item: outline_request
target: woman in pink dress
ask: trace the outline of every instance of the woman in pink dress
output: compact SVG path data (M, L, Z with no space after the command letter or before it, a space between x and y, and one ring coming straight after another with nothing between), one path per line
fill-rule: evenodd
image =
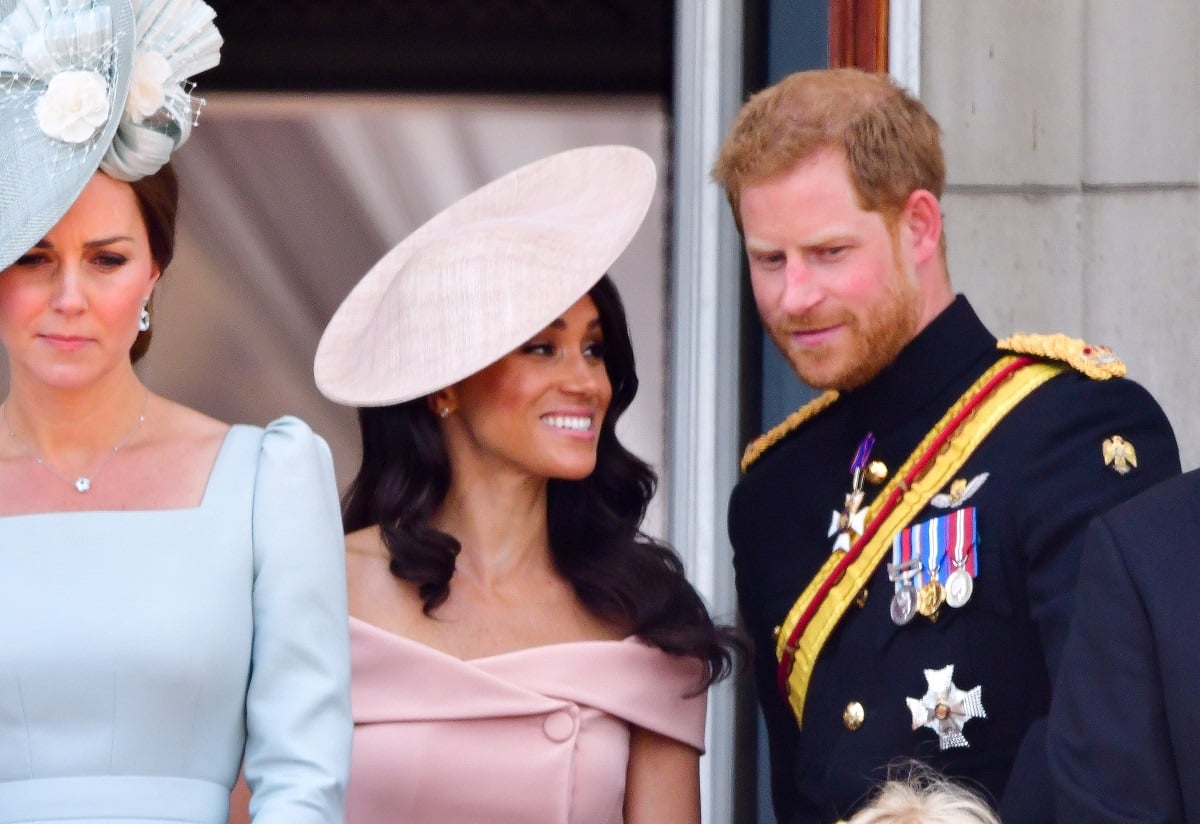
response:
M650 203L656 175L650 158L629 147L593 147L566 152L524 167L465 198L417 230L370 271L340 307L321 340L314 372L324 395L359 408L364 462L344 502L351 618L355 735L347 811L349 824L384 822L602 824L609 822L699 822L698 762L704 741L705 688L730 669L730 631L715 626L672 550L639 532L656 481L652 470L619 443L614 428L637 390L632 347L619 296L605 272L633 237Z

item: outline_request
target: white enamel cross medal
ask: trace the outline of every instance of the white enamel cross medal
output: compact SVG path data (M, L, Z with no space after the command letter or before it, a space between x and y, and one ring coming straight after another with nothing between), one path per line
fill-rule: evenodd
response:
M861 490L848 493L845 498L845 505L842 511L833 511L828 536L832 537L836 536L833 547L833 551L847 551L855 540L861 535L865 527L866 509L862 508L863 493Z
M987 717L981 700L981 686L977 686L966 692L959 689L953 683L953 664L938 670L923 670L929 687L922 699L906 698L906 702L912 714L914 731L922 727L927 727L939 735L940 750L956 747L968 747L968 742L961 729L969 719Z
M862 506L864 498L863 485L864 475L870 453L875 441L873 434L869 433L858 446L850 470L852 480L850 492L845 496L844 505L841 511L833 510L828 537L834 537L833 552L844 552L849 550L855 541L863 534L867 512Z

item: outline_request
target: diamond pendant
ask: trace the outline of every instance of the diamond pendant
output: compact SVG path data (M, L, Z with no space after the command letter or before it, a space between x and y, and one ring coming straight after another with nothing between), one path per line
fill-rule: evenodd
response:
M73 483L79 493L87 493L90 489L90 479L86 477L81 476Z

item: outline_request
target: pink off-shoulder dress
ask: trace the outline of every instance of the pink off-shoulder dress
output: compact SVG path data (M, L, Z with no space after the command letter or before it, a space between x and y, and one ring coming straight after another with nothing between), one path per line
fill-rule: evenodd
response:
M465 661L351 617L352 705L355 727L346 824L616 824L621 821L631 725L644 728L703 750L706 694L694 695L700 674L700 662L665 653L638 640L574 642L532 648Z

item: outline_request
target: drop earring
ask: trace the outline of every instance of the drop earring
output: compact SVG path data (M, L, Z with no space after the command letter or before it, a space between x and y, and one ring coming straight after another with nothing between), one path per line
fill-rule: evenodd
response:
M138 327L139 331L144 332L149 330L151 325L150 312L149 314L148 305L149 299L145 299L140 313Z

